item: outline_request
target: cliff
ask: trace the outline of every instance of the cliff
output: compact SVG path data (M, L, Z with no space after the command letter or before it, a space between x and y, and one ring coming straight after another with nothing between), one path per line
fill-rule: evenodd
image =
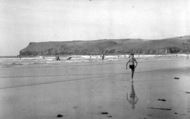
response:
M32 42L25 48L20 51L20 55L23 56L27 56L48 55L72 55L70 54L77 55L82 55L113 54L124 54L132 52L140 54L156 54L177 53L186 53L190 52L190 36L182 36L184 37L179 37L163 39L155 40L132 39L106 39L102 40L86 41L67 41L59 42L61 41L55 42Z

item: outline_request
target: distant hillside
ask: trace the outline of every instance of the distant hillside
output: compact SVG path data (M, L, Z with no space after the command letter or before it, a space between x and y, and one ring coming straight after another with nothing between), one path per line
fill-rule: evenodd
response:
M184 37L179 37L163 39L159 40L153 40L133 39L106 39L102 40L86 41L67 41L59 42L61 41L53 42L32 42L25 48L20 51L20 55L23 56L27 56L48 55L72 55L70 54L77 55L82 55L113 54L124 54L132 52L140 54L156 54L177 53L186 53L190 52L190 36L182 36Z

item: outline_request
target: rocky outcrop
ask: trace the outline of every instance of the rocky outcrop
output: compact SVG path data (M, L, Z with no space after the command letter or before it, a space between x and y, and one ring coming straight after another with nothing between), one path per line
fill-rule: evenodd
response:
M133 39L109 39L90 41L67 41L59 42L61 41L55 42L32 42L25 48L20 51L20 55L23 56L28 56L49 55L72 55L70 54L77 55L87 55L108 54L124 54L132 52L140 54L156 54L177 53L189 53L190 51L190 38L189 36L186 36L182 37L178 37L159 40L153 40Z

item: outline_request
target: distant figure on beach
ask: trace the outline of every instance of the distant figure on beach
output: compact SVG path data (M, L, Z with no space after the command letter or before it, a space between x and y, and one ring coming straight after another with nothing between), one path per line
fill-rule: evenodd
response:
M104 60L105 56L105 54L102 54L102 60Z
M73 57L68 57L67 60L71 60L72 58Z
M127 93L127 101L132 105L132 109L135 109L135 104L137 104L138 100L139 100L137 96L136 95L133 83L133 79L131 85L131 92L129 96Z
M56 57L56 61L60 61L60 58L58 54Z
M21 55L16 56L21 60Z
M136 68L138 63L136 59L134 57L134 53L131 53L128 61L126 64L126 69L128 69L128 65L131 70L131 78L133 79L134 74L135 70L135 68Z

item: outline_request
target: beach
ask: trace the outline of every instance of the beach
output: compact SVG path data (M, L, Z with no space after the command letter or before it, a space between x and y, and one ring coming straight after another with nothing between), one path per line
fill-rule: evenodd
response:
M93 61L87 60L80 62L64 61L46 61L30 59L13 60L13 59L6 60L6 65L1 61L0 74L0 118L5 119L55 119L59 118L68 119L143 119L185 119L190 118L190 83L189 79L190 75L190 60L185 57L158 57L154 58L150 58L137 58L139 63L135 73L133 82L131 81L130 70L126 71L125 66L127 59L98 61ZM139 99L132 104L128 99L131 92L135 93L135 97Z

